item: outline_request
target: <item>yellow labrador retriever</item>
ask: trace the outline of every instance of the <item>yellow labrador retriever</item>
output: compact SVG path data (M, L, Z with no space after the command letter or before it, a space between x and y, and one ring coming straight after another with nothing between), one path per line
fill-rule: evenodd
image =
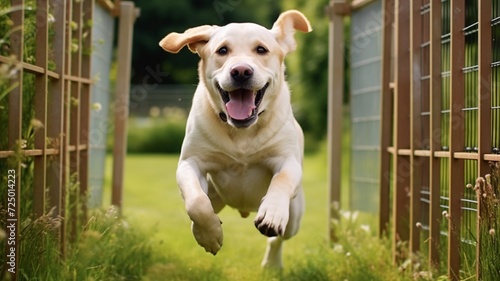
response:
M285 80L284 57L296 47L294 31L311 32L310 24L302 13L292 10L281 14L270 30L254 23L233 23L222 27L205 25L189 29L182 33L169 33L159 44L166 52L177 53L185 46L201 57L198 71L200 80L193 98L193 104L188 118L186 131L176 175L178 184L189 216L192 221L192 232L199 245L209 252L215 255L222 246L223 234L220 220L217 214L226 204L238 210L243 218L253 211L257 212L254 222L258 230L268 237L268 244L262 265L266 267L282 267L281 254L282 241L297 234L304 209L304 198L301 185L303 150L303 133L293 115L290 100L290 92Z

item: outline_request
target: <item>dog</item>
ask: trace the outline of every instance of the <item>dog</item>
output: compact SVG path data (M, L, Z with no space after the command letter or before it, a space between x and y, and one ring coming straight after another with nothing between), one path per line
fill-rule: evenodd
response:
M222 223L217 214L227 205L238 210L242 217L248 217L251 212L257 212L254 222L257 229L269 239L262 267L282 268L282 242L297 233L304 210L305 202L301 183L304 139L302 130L293 114L290 99L290 91L285 79L284 57L296 48L294 36L296 30L307 32L312 31L309 21L300 11L291 10L281 14L271 29L252 23L233 23L223 26L204 25L188 29L183 33L170 33L158 43L166 52L177 53L185 46L201 57L198 68L199 83L193 97L192 107L187 120L186 133L182 146L176 177L188 216L192 221L192 232L198 244L213 255L219 251L223 243Z

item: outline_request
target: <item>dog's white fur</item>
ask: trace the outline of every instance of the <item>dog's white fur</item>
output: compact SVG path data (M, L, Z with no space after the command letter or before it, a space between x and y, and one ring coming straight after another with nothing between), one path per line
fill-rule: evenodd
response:
M295 48L294 31L311 32L310 24L303 14L293 9L281 14L270 30L254 23L235 23L224 26L201 26L189 29L182 33L169 33L159 44L167 52L176 53L186 46L201 57L198 70L200 80L193 99L177 171L177 181L189 216L192 221L192 232L198 244L214 255L218 252L222 245L223 237L221 222L217 214L227 204L240 211L242 218L257 210L255 224L262 234L269 236L267 249L262 265L266 267L282 267L281 254L282 242L297 233L304 208L304 198L301 184L303 151L303 132L293 116L289 89L285 81L284 57ZM223 97L224 93L234 98L242 88L253 93L255 109L242 107L240 115L248 113L248 119L232 116ZM264 92L261 102L257 105L256 97L260 90Z

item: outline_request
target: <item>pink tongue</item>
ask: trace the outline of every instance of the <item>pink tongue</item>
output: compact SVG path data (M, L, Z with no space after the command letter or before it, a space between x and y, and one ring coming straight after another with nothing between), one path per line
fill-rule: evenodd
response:
M243 90L237 90L229 93L230 97L230 101L226 104L226 108L230 117L237 120L244 120L251 116L253 109L255 109L255 103L253 91L247 90L241 89Z

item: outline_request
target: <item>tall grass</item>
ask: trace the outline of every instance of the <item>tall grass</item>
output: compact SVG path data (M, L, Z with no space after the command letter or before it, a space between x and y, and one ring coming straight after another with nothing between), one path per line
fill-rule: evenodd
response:
M480 269L482 280L500 280L500 192L500 162L491 163L492 173L478 178L474 187L480 205L479 216L479 230L480 256Z
M50 214L44 215L33 221L25 221L20 239L25 240L19 275L19 280L72 280L76 281L85 280L141 280L150 266L159 262L166 263L166 259L156 251L154 243L149 239L145 228L136 228L128 224L126 220L119 218L115 208L110 208L104 211L97 210L93 213L82 231L78 233L75 243L68 245L66 252L66 258L62 258L59 250L60 244L57 230L62 222L62 218L55 218ZM6 275L1 280L9 280Z
M299 260L297 265L285 276L283 280L358 280L362 281L375 280L430 280L431 274L426 271L417 271L414 273L405 266L397 267L392 261L391 241L386 237L381 239L377 237L374 230L370 224L366 223L367 218L361 219L362 215L357 212L340 211L340 220L336 220L332 222L337 230L339 240L332 245L325 245L318 248L305 255Z
M80 236L77 242L71 247L68 259L65 263L69 279L60 279L64 280L141 280L149 266L154 263L164 259L154 249L154 245L151 240L147 239L148 236L145 228L141 229L129 225L126 220L119 218L117 210L112 207L104 212L97 212L90 219Z

